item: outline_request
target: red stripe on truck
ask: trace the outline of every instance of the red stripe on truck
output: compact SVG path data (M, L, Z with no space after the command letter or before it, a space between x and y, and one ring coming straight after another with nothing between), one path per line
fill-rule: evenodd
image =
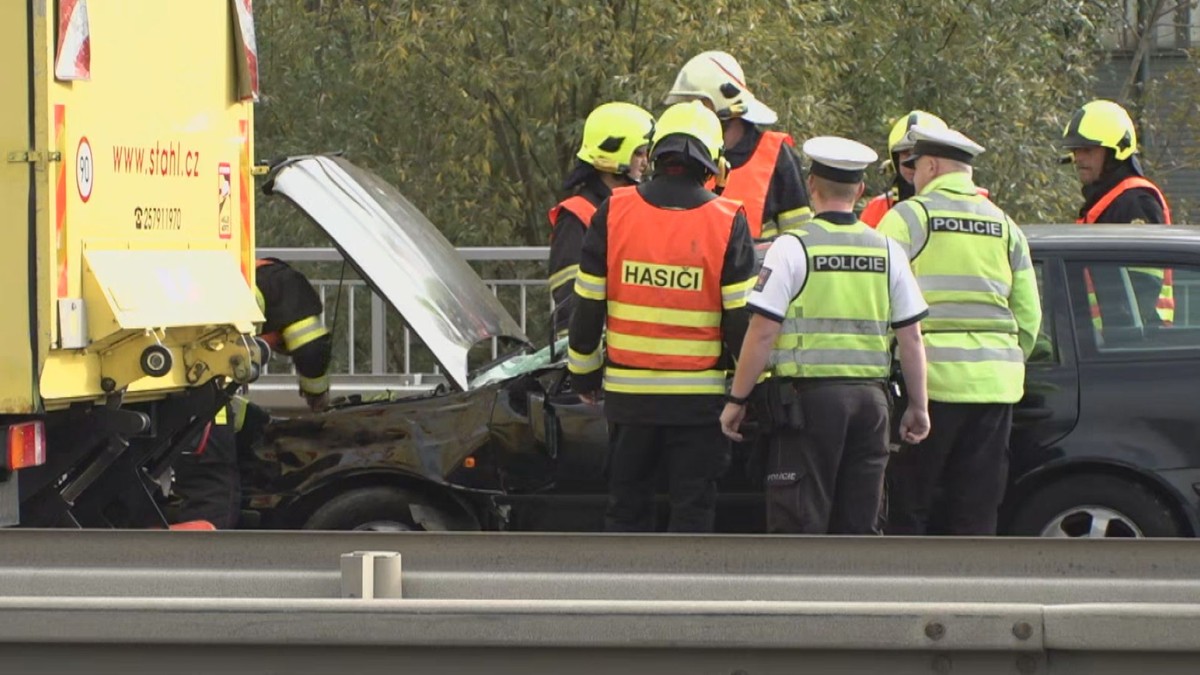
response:
M239 128L241 136L241 145L239 163L239 192L241 239L240 243L242 272L249 285L253 287L252 273L254 268L251 223L250 194L251 187L250 172L250 135L251 131L247 119L239 120Z

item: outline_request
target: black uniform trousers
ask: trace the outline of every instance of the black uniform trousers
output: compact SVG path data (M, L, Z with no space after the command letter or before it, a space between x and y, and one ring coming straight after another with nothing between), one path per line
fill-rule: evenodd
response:
M177 521L207 520L218 529L231 529L237 526L241 511L241 496L240 473L238 468L237 438L232 409L226 407L226 422L219 424L214 421L210 430L207 442L201 454L188 453L181 456L174 466L175 472L173 491L180 499Z
M660 469L665 470L669 486L670 514L668 530L672 532L711 532L714 526L716 499L716 481L728 467L731 451L730 443L716 422L699 425L655 425L615 423L609 424L609 496L605 522L606 532L653 532L656 528L655 493Z
M786 386L796 386L801 416L799 422L774 431L769 442L766 483L767 532L772 533L807 534L879 534L879 513L888 456L888 437L889 403L882 383L871 381L855 382L842 380L828 383L810 380Z
M888 534L905 535L937 534L991 536L996 534L998 511L1007 483L1009 443L1013 405L994 403L953 403L930 401L931 434L922 443L903 449L894 456L888 470Z

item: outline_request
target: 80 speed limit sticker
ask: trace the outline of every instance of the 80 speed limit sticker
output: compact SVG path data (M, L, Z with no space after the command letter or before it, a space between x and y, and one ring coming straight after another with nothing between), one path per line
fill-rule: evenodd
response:
M81 200L87 203L92 193L94 178L94 164L92 152L89 141L86 137L82 137L77 148L77 165L76 169L77 187Z

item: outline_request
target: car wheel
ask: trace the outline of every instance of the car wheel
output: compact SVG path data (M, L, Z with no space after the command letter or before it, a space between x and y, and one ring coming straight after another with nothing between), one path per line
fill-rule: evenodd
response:
M342 530L390 532L436 530L447 529L444 524L448 521L441 512L430 506L416 494L400 489L388 487L373 487L354 490L334 497L316 510L304 525L304 529L315 530Z
M1105 475L1085 475L1066 478L1043 487L1025 499L1017 509L1009 529L1013 535L1028 536L1082 538L1180 537L1183 533L1170 507L1162 498L1140 483Z

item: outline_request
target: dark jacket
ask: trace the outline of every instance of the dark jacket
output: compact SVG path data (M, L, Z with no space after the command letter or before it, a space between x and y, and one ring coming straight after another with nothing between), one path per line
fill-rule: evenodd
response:
M551 279L560 271L579 264L583 241L587 228L581 220L568 210L562 209L552 227L550 242L549 270ZM554 323L555 335L567 329L575 301L574 285L573 280L551 288L555 308ZM583 183L577 193L595 206L599 206L612 192L596 173Z
M1104 211L1096 222L1112 224L1132 223L1161 224L1166 222L1163 208L1157 197L1151 190L1143 188L1135 188L1126 191L1116 198ZM1083 187L1084 203L1079 212L1079 217L1083 218L1091 208L1122 180L1137 175L1129 163L1125 161L1095 182Z
M317 291L304 275L280 260L266 258L267 264L261 264L256 271L256 285L261 297L265 319L263 330L264 337L273 334L283 336L287 328L309 318L321 316L323 309L322 301ZM331 358L332 337L326 332L319 337L291 350L285 350L292 360L300 378L318 379L328 374ZM284 341L278 339L278 344L282 345Z

